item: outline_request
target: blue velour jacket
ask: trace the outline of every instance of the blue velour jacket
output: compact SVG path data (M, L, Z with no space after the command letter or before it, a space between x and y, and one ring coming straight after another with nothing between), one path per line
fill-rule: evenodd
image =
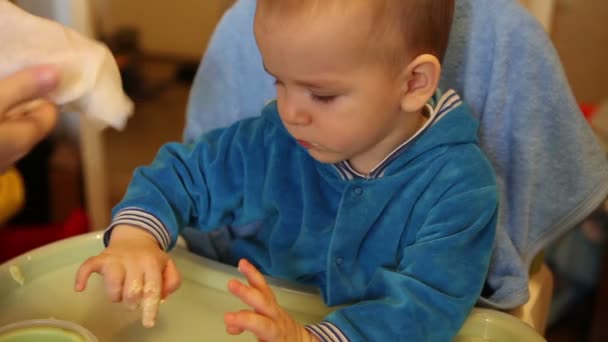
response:
M318 287L326 304L330 306L343 304L320 323L307 327L324 340L352 341L447 341L454 337L481 293L489 265L495 234L498 192L493 169L477 145L477 123L463 104L435 112L434 122L391 157L379 175L373 178L350 177L337 165L318 163L288 134L278 116L275 101L266 106L261 116L243 120L227 128L215 130L203 136L194 144L167 144L150 166L138 168L123 200L114 210L114 226L120 224L137 225L152 232L164 248L171 249L183 227L188 226L207 231L223 226L231 226L233 234L232 253L238 258L247 258L265 274Z

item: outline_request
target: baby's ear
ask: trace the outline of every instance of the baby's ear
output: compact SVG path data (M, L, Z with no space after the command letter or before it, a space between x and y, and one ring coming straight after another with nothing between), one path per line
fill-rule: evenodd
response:
M404 112L415 112L420 111L434 94L438 86L441 70L441 66L439 61L435 56L428 54L424 54L417 57L404 68L402 80L403 94L401 102L401 107Z

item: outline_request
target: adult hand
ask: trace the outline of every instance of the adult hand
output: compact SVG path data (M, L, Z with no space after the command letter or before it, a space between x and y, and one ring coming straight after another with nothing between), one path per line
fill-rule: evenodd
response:
M45 65L25 69L0 80L0 173L4 171L25 155L53 129L56 123L58 114L56 106L43 98L58 86L59 80L59 71L55 66Z
M132 309L140 307L142 311L142 324L146 327L154 327L157 316L160 302L180 286L181 279L176 266L167 253L161 249L156 240L151 234L140 228L124 225L119 225L113 229L109 245L101 254L90 258L83 263L77 272L75 284L75 290L79 292L86 290L87 282L92 273L97 273L103 276L106 293L109 299L114 302L122 302Z
M237 268L247 279L249 286L235 279L229 281L228 288L231 293L253 309L226 313L224 317L227 332L232 335L237 335L247 331L253 333L259 341L278 342L301 342L318 341L318 339L279 305L271 289L260 272L250 263L246 259L241 259Z

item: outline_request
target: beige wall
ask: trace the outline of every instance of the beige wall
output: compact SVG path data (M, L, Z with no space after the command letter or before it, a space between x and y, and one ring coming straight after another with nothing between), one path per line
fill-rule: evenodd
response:
M547 31L550 31L556 4L556 0L520 0L520 4L521 3L535 16Z
M199 59L205 48L209 37L222 14L232 1L228 0L178 0L174 1L160 0L93 0L98 27L103 33L111 33L123 26L132 26L140 30L140 44L144 51L156 54Z
M608 0L560 0L557 6L553 23L552 38L564 65L568 77L576 97L580 101L596 103L603 100L608 100Z

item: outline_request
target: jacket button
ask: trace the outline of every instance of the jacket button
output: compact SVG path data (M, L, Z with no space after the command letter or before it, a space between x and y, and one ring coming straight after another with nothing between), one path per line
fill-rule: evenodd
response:
M342 265L344 261L345 260L341 257L337 257L336 260L336 264L338 265Z
M360 187L354 187L353 190L354 194L358 196L362 195L363 193L363 189Z

